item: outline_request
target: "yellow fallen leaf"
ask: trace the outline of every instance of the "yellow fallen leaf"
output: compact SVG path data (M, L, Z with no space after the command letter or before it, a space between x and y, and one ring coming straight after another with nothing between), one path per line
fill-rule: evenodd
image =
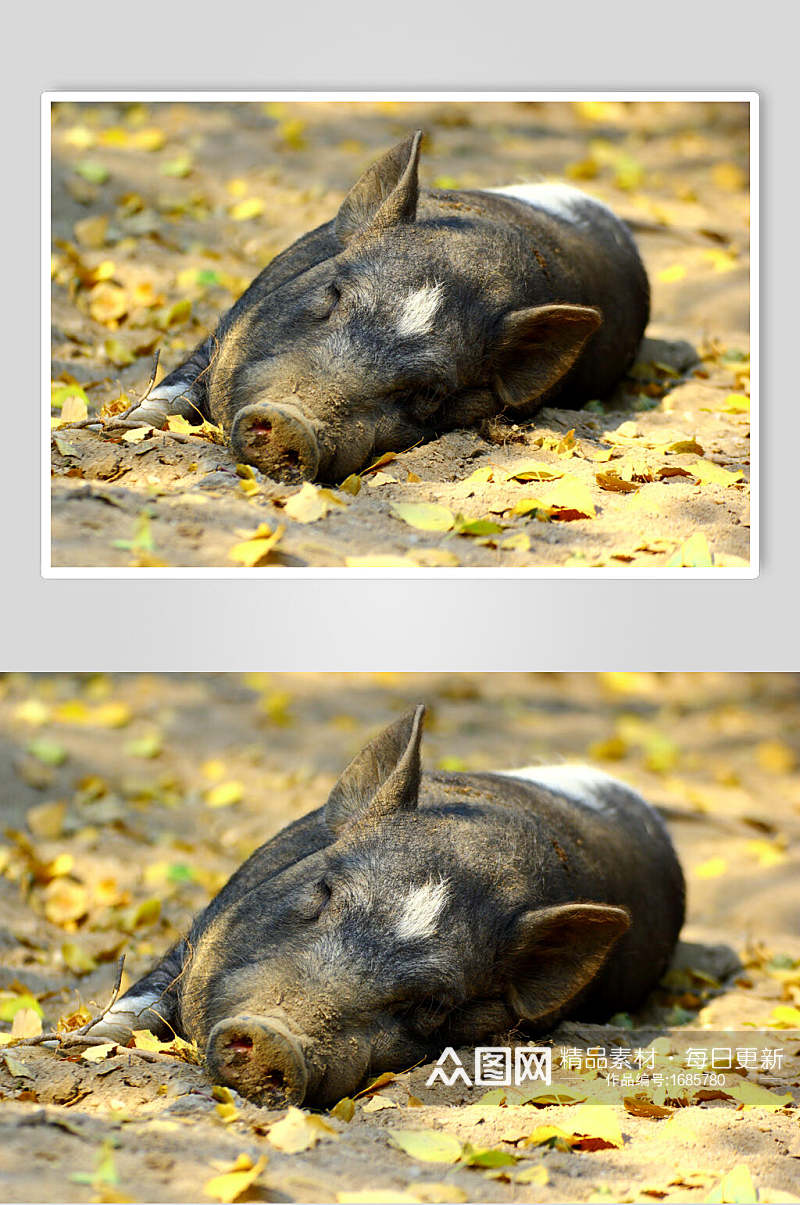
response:
M469 1200L468 1194L457 1185L443 1182L423 1182L412 1185L413 1199L423 1205L461 1205Z
M792 774L797 767L798 757L793 748L782 741L776 740L770 740L759 743L756 750L757 759L760 767L766 771L777 774Z
M12 1038L27 1038L36 1036L42 1033L42 1021L40 1012L33 1008L21 1008L14 1014L12 1025Z
M153 428L149 425L134 428L126 431L122 436L123 441L129 443L137 443L142 441L152 432Z
M455 1163L460 1159L462 1152L462 1143L454 1136L445 1132L433 1130L388 1130L390 1141L412 1158L427 1162Z
M89 312L92 318L99 323L106 325L114 325L128 312L129 304L129 297L124 289L108 281L104 281L95 285L89 295Z
M697 866L694 872L697 878L708 879L719 877L726 873L728 866L727 860L720 856L714 856Z
M94 249L100 249L105 243L110 218L105 214L85 218L74 223L73 229L76 241L82 245Z
M240 201L231 206L230 211L230 216L237 221L243 221L250 220L263 215L265 207L263 201L259 198L252 197Z
M295 1154L313 1147L323 1137L339 1138L338 1132L317 1115L306 1113L292 1106L288 1110L284 1118L270 1127L267 1136L270 1142L278 1149L287 1154Z
M244 787L241 782L234 780L222 782L208 790L205 795L205 801L208 806L214 808L225 807L240 803L244 796Z
M135 149L154 152L162 149L166 141L166 136L163 131L155 127L145 127L132 132L129 139L129 145Z
M747 172L735 162L729 161L714 163L712 170L712 177L715 185L721 189L733 192L744 190L747 185Z
M711 265L716 272L727 272L732 270L737 267L739 262L738 257L735 253L727 249L721 248L713 248L704 250L704 257Z
M751 1205L758 1201L758 1195L754 1186L750 1172L745 1164L738 1164L730 1172L723 1176L719 1183L704 1200L708 1203L722 1203L722 1205Z
M273 532L266 524L261 524L252 537L233 546L229 553L229 558L249 568L258 566L265 561L282 538L285 532L285 525L278 525Z
M609 1105L581 1104L570 1115L568 1123L573 1133L578 1139L575 1145L588 1150L602 1149L606 1147L621 1147L623 1143L620 1127L613 1108Z
M769 1090L756 1083L737 1077L728 1077L738 1081L726 1083L725 1092L747 1108L761 1108L771 1111L777 1111L793 1103L792 1093L788 1092L780 1095Z
M569 1150L576 1144L577 1140L574 1135L559 1127L552 1125L542 1125L534 1128L531 1132L523 1141L523 1145L539 1146L544 1145L550 1145L562 1150Z
M39 727L48 722L51 713L49 707L39 700L33 698L24 701L15 708L13 713L14 719L29 724L34 727Z
M697 532L686 540L666 563L667 567L711 567L713 563L712 555L705 536L701 532Z
M514 1175L514 1182L544 1186L548 1184L549 1180L549 1173L545 1166L540 1164L525 1168Z
M530 550L531 544L529 535L525 532L517 532L506 538L500 542L500 548L504 550L527 552Z
M694 438L677 440L664 445L655 445L658 451L667 454L672 453L677 454L688 453L692 453L703 456L704 448Z
M769 1026L771 1028L783 1028L800 1029L800 1008L788 1005L778 1005L771 1012Z
M759 868L768 868L786 861L788 855L783 847L777 843L763 840L752 840L747 842L746 850L758 859Z
M297 493L288 498L284 506L285 513L296 522L309 523L324 517L333 508L346 506L347 502L331 491L306 482Z
M548 481L564 477L564 470L550 464L533 460L519 462L507 467L505 471L509 479L520 481Z
M662 283L675 283L685 278L687 274L687 268L681 264L676 264L659 271L656 275L657 280Z
M704 484L732 485L744 479L743 470L730 471L711 461L704 460L693 462L685 467Z
M595 479L602 489L624 493L635 492L641 487L634 482L624 479L616 472L612 471L595 473Z
M409 525L419 530L445 532L450 530L454 527L455 521L453 514L448 508L439 504L422 502L416 503L391 502L390 507L395 516Z
M98 1063L105 1060L108 1055L113 1051L117 1049L117 1043L105 1043L87 1048L81 1055L82 1060L91 1063Z
M70 395L65 400L61 409L61 416L60 423L66 423L79 422L86 419L88 415L88 408L85 400L77 395Z
M262 1155L254 1165L248 1155L241 1154L226 1173L210 1178L203 1186L203 1193L227 1205L233 1202L256 1180L267 1164L267 1157Z
M722 412L727 413L750 413L750 398L744 394L732 394L727 395L721 408Z
M57 838L61 834L66 813L66 803L62 801L44 803L32 806L26 811L26 823L33 835L40 838L49 839Z
M362 1111L365 1113L372 1113L390 1109L395 1109L399 1107L396 1101L379 1093L375 1093L367 1102L362 1105Z
M352 1098L346 1097L341 1100L335 1105L330 1110L332 1116L343 1122L348 1123L352 1120L355 1112L355 1103Z
M456 567L460 564L459 557L451 550L436 548L421 548L414 551L412 558L415 565L421 567L447 568Z
M357 474L351 474L340 483L339 490L353 496L357 495L360 491L361 487L361 477Z

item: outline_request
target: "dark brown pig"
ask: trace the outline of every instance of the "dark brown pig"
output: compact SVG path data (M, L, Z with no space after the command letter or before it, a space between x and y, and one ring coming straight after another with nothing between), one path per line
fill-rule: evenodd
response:
M683 877L665 826L654 810L630 788L600 773L580 767L539 768L499 773L420 773L422 706L388 727L350 763L323 807L292 823L254 853L195 921L188 935L120 999L91 1033L124 1041L132 1028L146 1026L165 1037L174 1032L198 1042L212 1078L265 1105L308 1102L325 1106L356 1090L367 1074L402 1068L457 1044L476 1043L521 1021L540 1032L565 1015L596 1019L637 1007L667 967L684 918Z
M168 374L130 418L162 426L170 410L192 419L210 418L224 430L237 457L284 481L319 478L338 482L383 451L402 449L441 431L472 425L505 409L517 418L531 415L546 400L573 407L608 393L631 363L648 319L648 280L629 230L606 206L569 186L545 183L485 191L421 189L417 178L421 133L417 132L374 163L352 188L334 219L307 234L273 259L185 362Z

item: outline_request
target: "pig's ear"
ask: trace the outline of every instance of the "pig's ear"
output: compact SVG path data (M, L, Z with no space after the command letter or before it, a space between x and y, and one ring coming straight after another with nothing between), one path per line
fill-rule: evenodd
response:
M421 770L420 763L420 747L424 707L420 705L384 730L351 761L331 793L325 808L326 824L337 839L352 824L358 821L376 819L395 811L412 810L417 806Z
M418 195L418 164L422 131L416 131L412 136L397 145L369 167L353 187L342 204L334 223L335 234L345 245L357 234L369 228L384 228L403 222L413 222L416 215Z
M588 338L602 324L602 314L597 309L576 305L557 304L512 311L505 316L495 346L495 388L504 405L515 408L534 401L548 392L576 362Z
M533 1021L558 1011L590 983L604 965L614 945L630 926L630 915L624 908L594 903L576 903L525 912L516 921L503 957L502 970L509 980L505 998L518 1017Z

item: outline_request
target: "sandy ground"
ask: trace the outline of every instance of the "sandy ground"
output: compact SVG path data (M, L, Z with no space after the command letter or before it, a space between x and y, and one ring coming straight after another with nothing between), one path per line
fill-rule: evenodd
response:
M358 566L441 567L747 565L749 556L749 242L747 107L734 104L442 104L58 105L53 127L53 415L76 385L84 389L89 413L142 396L158 348L163 370L174 368L269 259L303 233L333 216L346 190L373 158L417 125L426 129L422 183L479 188L538 178L567 178L633 221L654 292L652 319L638 362L613 396L580 411L546 409L522 425L503 418L479 430L457 430L398 456L363 476L358 496L338 490L307 508L302 523L286 505L296 491L258 475L241 477L227 448L196 435L147 433L136 444L86 430L56 430L53 442L52 561L55 566L226 566L249 564L260 549L233 550L253 536L276 536L258 564L274 566ZM419 530L397 516L393 503L436 503L452 515L450 531ZM531 459L550 468L548 481L519 480L509 475Z
M301 1150L289 1154L275 1124L283 1117L239 1100L216 1099L202 1068L165 1053L112 1049L98 1063L37 1048L0 1047L0 1199L8 1201L181 1201L221 1199L207 1183L241 1156L256 1172L240 1199L274 1201L396 1200L401 1201L797 1201L800 1196L800 941L797 924L800 907L800 700L796 675L405 675L9 677L0 682L0 783L4 837L0 846L0 1011L33 996L47 1026L107 1001L121 951L128 984L161 954L245 856L284 824L322 802L344 763L378 727L420 699L428 704L425 766L482 770L548 760L592 760L639 788L665 813L687 876L689 916L673 968L639 1014L600 1027L571 1022L545 1038L554 1048L651 1047L667 1076L662 1087L609 1090L602 1072L556 1070L562 1103L481 1103L486 1088L425 1086L432 1065L406 1072L356 1101L352 1120L323 1114L328 1131L301 1126ZM667 1053L704 1045L782 1050L783 1065L727 1074L724 1087L669 1078L684 1071ZM393 1146L390 1131L431 1130L456 1142L457 1163L427 1162ZM468 1145L491 1154L500 1166L467 1165ZM566 1138L538 1145L543 1125L559 1127Z

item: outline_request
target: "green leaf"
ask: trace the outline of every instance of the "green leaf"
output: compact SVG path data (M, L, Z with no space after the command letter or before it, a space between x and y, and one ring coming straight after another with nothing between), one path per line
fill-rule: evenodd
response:
M84 160L77 164L75 168L76 173L89 183L96 184L103 184L110 178L110 173L104 165L94 160Z
M188 176L192 170L192 158L187 152L179 155L174 159L163 162L160 166L160 171L163 175L180 178Z
M43 764L55 767L62 765L67 759L68 755L66 750L58 743L45 738L41 738L30 742L27 747L28 752Z
M13 996L5 994L0 998L0 1021L12 1022L17 1012L23 1009L30 1009L34 1011L41 1017L44 1013L38 1001L30 992L26 992Z
M499 1148L474 1148L468 1143L465 1144L461 1162L468 1166L497 1167L514 1165L518 1160L518 1156Z
M485 518L473 520L468 520L459 514L455 530L457 534L468 536L485 536L500 533L504 530L503 526L494 521Z

